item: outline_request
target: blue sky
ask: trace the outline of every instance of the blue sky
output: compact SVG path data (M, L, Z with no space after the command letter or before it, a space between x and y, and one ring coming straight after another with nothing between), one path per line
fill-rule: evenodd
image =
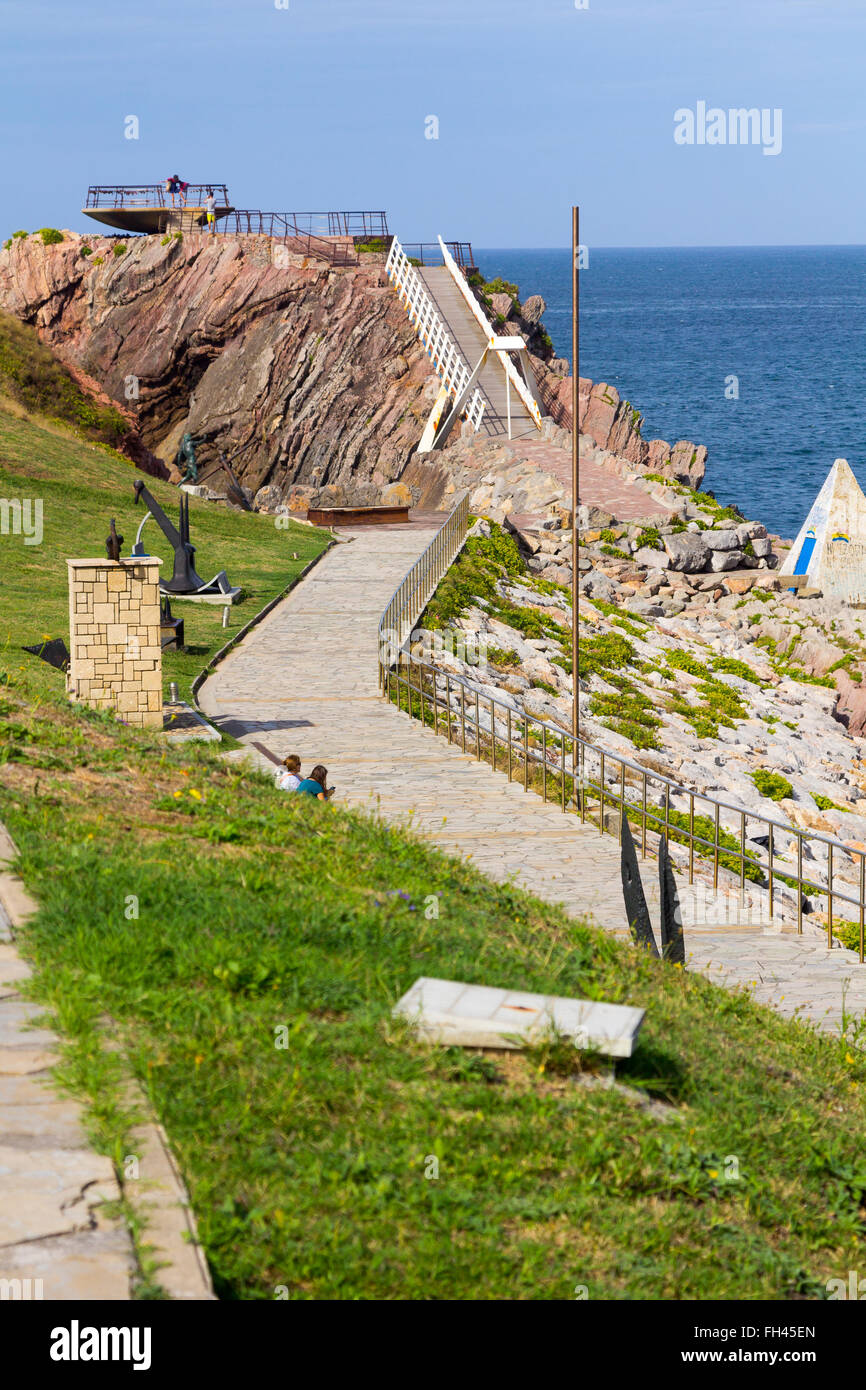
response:
M281 10L273 0L84 0L78 4L0 0L0 135L4 159L0 229L88 226L80 211L88 183L155 181L176 170L186 179L226 182L237 206L280 211L383 207L401 240L464 239L481 246L552 246L568 244L571 202L582 205L582 239L591 246L822 244L863 242L866 211L863 152L866 135L866 6L862 0L592 0L586 10L567 0L292 0ZM720 107L782 108L784 144L776 158L753 146L679 146L673 141L674 112L701 102ZM139 117L140 139L124 139L124 117ZM425 118L438 117L439 139L425 139Z

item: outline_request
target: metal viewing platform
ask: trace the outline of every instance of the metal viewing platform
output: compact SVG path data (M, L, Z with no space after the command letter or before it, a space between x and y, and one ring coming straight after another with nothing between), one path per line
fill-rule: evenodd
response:
M209 190L213 191L215 202L215 214L218 221L234 210L230 203L227 186L216 183L188 184L183 204L177 193L172 201L163 184L126 186L89 186L83 213L109 227L132 233L153 234L166 231L172 215L182 214L202 225L205 220L205 202Z

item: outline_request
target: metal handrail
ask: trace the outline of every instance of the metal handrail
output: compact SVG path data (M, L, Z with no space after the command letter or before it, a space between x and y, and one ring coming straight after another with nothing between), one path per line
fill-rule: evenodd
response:
M455 399L461 397L472 373L436 308L424 282L408 258L398 239L393 237L385 268L388 276L405 308L419 338L444 386ZM464 408L464 413L476 432L480 429L485 406L484 398L476 387Z
M483 332L488 343L494 341L496 334L469 285L465 276L440 237L439 241L444 263L450 274L458 290ZM517 371L508 353L503 352L497 354L506 376L522 401L535 425L540 430L542 426L542 415L537 402L524 381Z
M687 788L618 753L593 744L551 720L541 720L498 696L483 694L467 681L406 650L407 640L442 578L466 542L469 515L468 494L464 494L394 593L380 619L378 633L379 686L381 693L438 733L496 767L513 780L515 762L523 768L524 790L531 789L530 768L540 774L541 786L534 788L547 800L558 801L562 810L578 813L582 823L597 821L600 835L609 832L610 811L620 840L624 815L640 826L639 852L646 857L650 833L688 851L688 882L694 884L695 858L712 863L713 891L717 893L725 859L735 863L741 894L747 877L762 876L758 887L767 889L770 920L775 916L777 881L794 890L797 901L797 931L803 933L803 896L827 898L827 944L832 945L834 910L844 903L856 909L859 920L859 958L863 964L866 930L866 853L821 832L804 831L783 821ZM834 886L834 861L846 857L859 865L857 894ZM804 847L826 846L827 874L823 880L803 873ZM797 868L777 864L776 831L796 841ZM712 837L696 829L696 805L708 807ZM688 812L680 812L670 806L673 798L686 799ZM736 820L737 836L721 820L724 811ZM636 795L627 796L627 777L638 780ZM746 848L766 841L766 855ZM760 829L760 834L746 834L750 822ZM653 805L651 788L662 803ZM599 802L594 817L593 798Z
M423 266L443 266L445 262L439 241L433 243L420 243L403 242L403 248L410 260L416 261ZM476 269L472 244L455 241L446 241L444 244L455 261L460 266L461 270L470 272Z
M299 225L294 214L245 209L236 209L219 219L217 226L217 235L264 235L303 255L315 255L334 264L356 265L359 258L350 235L324 233L320 235Z
M164 207L170 206L164 183L151 185L109 186L89 186L85 204L85 208ZM230 206L227 185L206 182L198 184L189 184L184 195L187 203L202 207L209 190L213 191L217 206Z

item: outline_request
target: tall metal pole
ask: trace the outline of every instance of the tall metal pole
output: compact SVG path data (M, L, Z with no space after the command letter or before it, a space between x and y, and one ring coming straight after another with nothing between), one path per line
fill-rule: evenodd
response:
M573 709L572 730L576 754L576 741L579 735L579 660L578 587L579 580L578 557L578 528L577 517L579 493L579 274L578 267L579 245L579 208L575 205L572 209L572 373L573 377L572 404L572 536L573 573L572 582Z

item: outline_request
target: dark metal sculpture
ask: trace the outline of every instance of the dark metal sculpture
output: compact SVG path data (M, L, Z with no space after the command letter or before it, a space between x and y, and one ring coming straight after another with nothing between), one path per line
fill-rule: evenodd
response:
M184 620L173 616L168 595L163 595L161 599L160 623L161 639L161 646L163 650L171 648L177 650L182 650L184 646Z
M198 480L198 468L195 450L196 446L205 441L193 438L189 432L184 432L175 457L175 466L184 473L179 482L196 484Z
M22 647L24 651L35 655L54 668L63 671L68 669L70 658L69 651L64 640L60 638L46 641L36 645Z
M123 536L118 536L115 525L115 518L111 519L109 536L106 539L106 554L108 559L115 562L119 561L120 557L120 551L124 540Z
M140 479L134 482L135 502L143 499L149 511L174 549L174 560L173 573L170 580L159 579L161 592L180 595L218 593L230 595L234 592L224 571L220 571L212 581L205 583L195 571L193 560L196 548L191 542L189 536L189 498L185 494L181 496L179 506L179 529L174 527L158 503ZM133 555L145 554L138 539L133 548Z
M621 845L621 870L624 898L629 927L635 943L646 948L657 958L662 958L674 964L685 965L685 946L680 905L665 835L661 837L658 849L660 896L660 916L661 952L658 947L644 893L635 849L627 817L623 815Z
M227 490L228 500L247 511L252 511L253 509L224 452L219 450L221 463L229 478L229 486ZM243 452L239 449L238 453Z

